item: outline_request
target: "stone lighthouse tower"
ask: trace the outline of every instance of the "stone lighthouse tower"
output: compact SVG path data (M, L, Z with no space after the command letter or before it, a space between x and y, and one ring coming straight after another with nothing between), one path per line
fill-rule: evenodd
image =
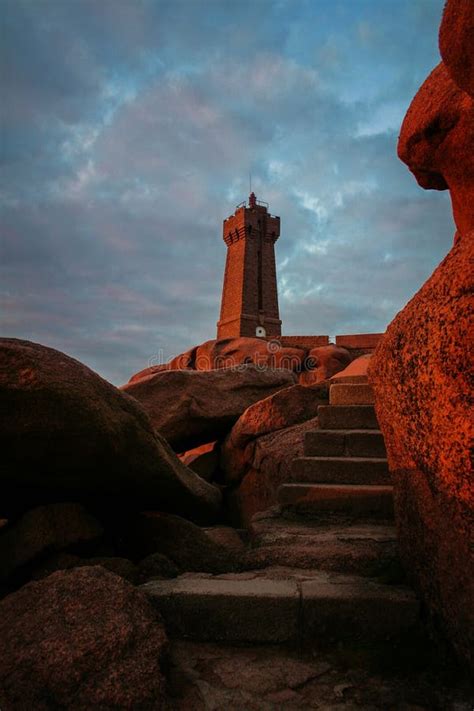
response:
M223 238L227 246L227 253L222 296L220 319L217 325L217 339L242 336L273 337L281 335L281 321L279 317L274 245L280 234L280 218L272 215L268 211L268 204L257 200L253 192L249 196L248 207L245 202L237 206L234 214L223 221Z

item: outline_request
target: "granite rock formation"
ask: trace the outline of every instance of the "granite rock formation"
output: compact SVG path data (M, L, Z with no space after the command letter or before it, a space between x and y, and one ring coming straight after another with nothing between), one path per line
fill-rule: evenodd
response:
M376 393L376 411L384 436L395 488L396 515L402 556L406 567L433 619L465 660L474 668L474 486L472 467L472 450L474 440L472 362L472 347L474 239L474 102L470 94L474 80L474 45L472 38L474 7L473 3L448 0L440 33L443 62L434 70L415 97L404 121L399 144L399 153L423 187L450 190L457 230L454 246L429 279L390 325L372 359L368 374Z
M61 501L93 502L94 506L104 505L109 509L114 501L130 508L154 507L202 520L212 520L220 506L220 492L182 464L162 437L154 431L147 414L136 401L107 382L81 363L55 350L33 343L12 339L0 339L0 392L5 412L0 433L3 466L0 476L0 514L8 518L39 504Z
M259 338L241 337L207 341L175 357L165 364L151 366L133 375L130 379L129 384L142 380L158 373L170 370L195 370L206 371L224 368L234 368L240 365L254 364L259 367L278 368L286 369L298 374L301 384L312 384L322 381L345 367L350 361L352 356L348 349L332 345L310 348L296 342L291 346L283 346L278 339L270 341ZM302 341L308 340L302 337Z
M41 581L31 583L0 601L0 636L3 644L0 659L0 708L5 709L34 709L46 711L52 708L85 709L127 708L166 709L165 682L159 664L166 649L167 638L158 614L144 595L123 579L98 567L86 567L56 573Z
M137 399L147 412L155 428L177 452L182 452L224 436L244 411L252 404L285 387L294 384L295 376L289 371L282 369L259 368L252 365L243 365L235 368L228 368L202 372L198 371L178 370L163 372L123 386L122 390Z

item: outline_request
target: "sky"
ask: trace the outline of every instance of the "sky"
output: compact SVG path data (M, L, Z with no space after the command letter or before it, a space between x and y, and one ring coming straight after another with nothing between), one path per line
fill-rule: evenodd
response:
M160 362L216 335L226 251L221 223L249 193L249 172L255 192L281 219L281 236L276 246L280 311L284 334L338 334L382 331L428 277L452 245L454 231L448 194L422 190L395 152L401 121L418 87L439 60L437 37L443 0L1 0L1 132L0 335L32 340L72 355L118 386L148 364Z

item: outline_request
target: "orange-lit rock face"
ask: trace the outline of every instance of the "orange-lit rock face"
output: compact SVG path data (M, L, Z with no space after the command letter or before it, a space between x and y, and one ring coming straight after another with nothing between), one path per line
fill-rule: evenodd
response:
M445 7L439 37L439 44L442 57L454 82L464 91L474 97L474 16L472 0L449 0Z
M384 436L395 488L396 515L404 563L432 614L439 619L461 656L474 666L474 484L471 458L474 439L474 427L472 415L473 297L474 232L463 236L428 281L391 324L384 339L372 357L369 375L375 390L377 415Z
M312 349L309 353L306 362L308 371L301 374L299 378L300 383L304 385L309 385L317 383L327 379L346 368L351 361L351 354L344 348L332 345Z
M464 90L472 91L474 58L473 51L474 4L469 0L448 0L440 36L441 51L448 67L441 63L427 79L413 101L403 124L398 152L424 188L450 189L458 231L455 245L430 278L390 325L371 359L369 378L375 390L377 415L384 436L394 484L396 513L401 553L406 567L428 609L462 657L474 668L474 490L472 454L474 443L473 397L472 384L474 345L473 328L474 294L474 106L472 97Z
M460 234L474 228L474 111L474 100L453 82L445 65L441 62L433 71L422 86L413 100L402 125L398 148L399 157L407 164L421 186L428 189L442 190L449 188L451 195L454 217Z

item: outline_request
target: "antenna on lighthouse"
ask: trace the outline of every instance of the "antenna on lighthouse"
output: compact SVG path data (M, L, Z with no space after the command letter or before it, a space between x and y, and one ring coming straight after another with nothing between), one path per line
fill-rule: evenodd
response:
M252 179L251 172L249 172L249 195L252 191Z

